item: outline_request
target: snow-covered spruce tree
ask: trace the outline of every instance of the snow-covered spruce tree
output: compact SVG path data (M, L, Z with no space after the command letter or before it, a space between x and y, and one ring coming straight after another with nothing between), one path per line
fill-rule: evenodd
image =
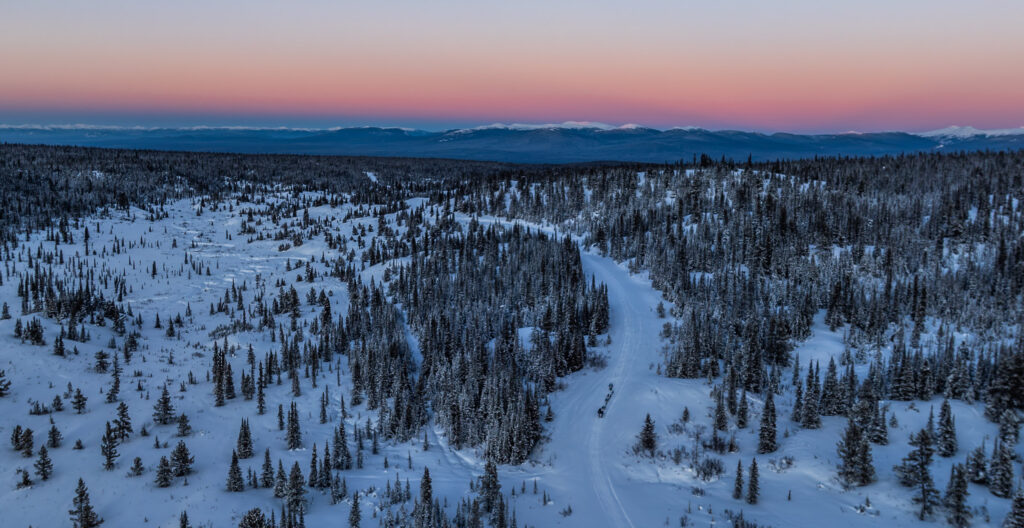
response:
M232 492L239 492L244 491L245 484L239 464L239 459L237 454L233 449L231 463L229 469L226 486L227 491Z
M637 450L645 452L650 456L653 456L657 447L657 435L654 422L648 413L645 417L644 423L640 432L637 438Z
M294 462L288 477L287 488L285 492L286 500L289 510L297 511L304 507L306 490L304 477L298 462Z
M270 455L269 448L266 448L264 459L261 469L260 480L260 486L264 488L272 488L274 485L274 479L275 475L273 466Z
M179 441L175 448L172 451L170 460L173 467L173 472L176 477L188 476L192 471L192 466L194 459L186 445L183 441Z
M947 520L954 528L964 528L970 524L972 513L966 503L966 499L968 494L968 485L964 467L962 464L954 464L951 468L950 477L943 500L943 505L946 509L947 515Z
M238 528L270 528L271 525L269 520L259 508L253 508L245 513L242 517L239 522Z
M73 509L69 510L70 519L73 524L74 528L96 528L104 523L104 520L98 516L92 508L87 488L83 480L79 478L78 483L73 501Z
M0 397L5 397L10 393L11 381L6 378L6 372L2 369L0 369Z
M997 439L994 445L993 452L990 461L988 472L988 483L989 489L994 496L1005 498L1010 497L1013 490L1013 449Z
M746 502L749 504L757 504L759 497L759 477L757 459L754 457L749 468L749 474L747 487Z
M744 429L747 427L749 419L749 407L747 394L746 390L744 390L741 397L736 417L737 421L737 428Z
M777 433L776 428L776 413L772 391L768 391L766 397L764 407L761 418L758 448L757 450L759 454L773 453L778 447L776 437Z
M297 449L302 446L302 439L299 422L299 415L296 404L293 400L288 413L286 441L289 450Z
M1004 521L1002 525L1003 528L1024 528L1024 488L1020 488L1013 496L1011 509Z
M743 465L742 460L738 460L737 463L736 473L733 492L732 497L738 500L743 498L744 483L743 472Z
M948 399L943 401L938 422L938 435L936 453L943 457L950 457L957 453L958 447L955 425L955 418L953 417Z
M983 441L982 445L971 451L967 458L965 466L965 474L970 482L983 485L988 483L988 463Z
M720 386L716 389L714 417L714 428L719 431L726 431L728 428L728 417L726 411L723 395L722 387Z
M802 427L810 429L816 429L821 427L820 411L819 410L820 388L817 375L819 367L817 365L808 368L807 378L806 379L803 404L800 414Z
M840 479L847 485L854 486L863 486L875 481L875 471L872 461L870 444L863 431L855 420L849 420L848 425L837 447L837 451L841 459L841 463L838 470Z
M359 498L358 490L352 494L350 511L348 519L349 528L360 528L361 516Z
M254 455L253 448L253 443L249 424L247 419L243 419L241 423L237 443L237 456L242 459L246 459L250 458Z
M501 494L500 490L501 486L498 477L497 466L494 462L489 460L485 464L485 471L483 476L481 476L480 483L479 492L483 503L484 511L489 512L493 511Z

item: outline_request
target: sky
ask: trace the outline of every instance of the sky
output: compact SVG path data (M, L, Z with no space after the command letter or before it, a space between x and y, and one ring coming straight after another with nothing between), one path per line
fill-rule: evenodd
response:
M959 124L991 129L1024 126L1024 2L1017 0L628 0L360 0L177 0L173 2L144 0L0 0L0 124L87 124L158 126L213 125L328 127L372 125L405 126L434 130L499 122L546 123L574 120L659 127L694 126L764 131L821 132L898 130L919 131Z

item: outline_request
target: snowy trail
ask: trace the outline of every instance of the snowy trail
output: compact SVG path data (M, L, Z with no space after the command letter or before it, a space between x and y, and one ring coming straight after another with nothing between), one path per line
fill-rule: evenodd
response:
M620 461L632 456L631 447L642 424L647 401L652 388L649 378L657 375L649 367L661 361L661 327L665 320L656 318L655 306L663 301L661 294L652 288L649 281L633 275L612 259L584 251L581 258L585 272L608 286L610 345L601 347L608 360L607 366L599 370L587 369L564 378L568 388L550 396L556 415L549 427L550 439L542 448L541 459L553 458L553 468L544 478L559 508L572 505L575 513L565 519L565 524L572 526L608 526L627 527L648 526L658 517L643 504L645 498L632 493L620 494L632 485ZM558 237L565 236L552 226L477 216L479 223L494 223L510 226L517 224ZM597 411L603 403L610 383L614 385L614 394L608 405L604 418L598 418ZM581 446L581 433L586 439Z

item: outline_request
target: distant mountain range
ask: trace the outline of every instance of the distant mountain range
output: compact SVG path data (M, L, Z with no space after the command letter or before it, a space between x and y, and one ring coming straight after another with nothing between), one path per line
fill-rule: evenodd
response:
M549 125L501 124L436 132L399 128L362 127L321 129L223 127L158 128L75 125L0 125L0 142L165 150L258 153L422 157L533 163L564 163L606 161L673 162L705 154L717 158L766 160L820 156L867 156L915 152L943 152L1024 149L1024 129L980 130L969 127L952 127L925 133L896 132L823 134L760 133L729 130L714 131L693 127L662 130L633 125L614 127L597 123L569 122Z

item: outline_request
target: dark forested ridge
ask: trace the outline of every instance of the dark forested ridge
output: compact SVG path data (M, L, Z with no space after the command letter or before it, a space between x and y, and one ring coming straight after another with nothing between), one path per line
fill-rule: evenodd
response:
M0 400L13 447L0 455L0 468L20 488L74 490L74 518L94 516L84 478L113 487L150 472L139 492L165 509L170 487L251 495L241 526L299 526L328 519L336 504L348 504L352 526L371 513L385 526L448 527L517 526L517 512L544 526L556 499L563 519L608 497L595 486L559 487L557 472L602 471L597 460L585 468L560 468L558 434L578 433L580 445L598 429L571 429L605 419L608 407L642 401L618 427L637 432L636 445L601 463L653 469L670 482L687 482L693 501L726 505L698 510L674 501L666 511L684 526L699 514L745 527L741 506L784 520L786 499L757 479L785 479L792 464L825 464L841 495L859 487L906 498L908 520L944 517L956 527L992 511L1024 519L1024 494L1014 500L1019 422L1024 414L1024 151L732 163L704 156L684 165L529 166L444 160L191 153L0 145L0 288L5 352L0 353ZM664 300L644 316L663 318L655 357L637 395L597 384L605 404L580 415L568 393L609 367L614 313L623 314L629 290L614 301L595 265L619 262L648 279ZM797 350L817 333L835 336L842 349L801 359ZM827 451L794 460L791 443L827 431ZM934 407L925 427L904 432L926 406ZM943 497L934 482L940 463L951 474ZM652 415L641 405L670 407L672 419ZM991 429L991 440L961 432L969 427ZM187 511L181 524L215 510ZM767 500L778 501L777 510L752 509ZM34 458L34 472L17 464Z

